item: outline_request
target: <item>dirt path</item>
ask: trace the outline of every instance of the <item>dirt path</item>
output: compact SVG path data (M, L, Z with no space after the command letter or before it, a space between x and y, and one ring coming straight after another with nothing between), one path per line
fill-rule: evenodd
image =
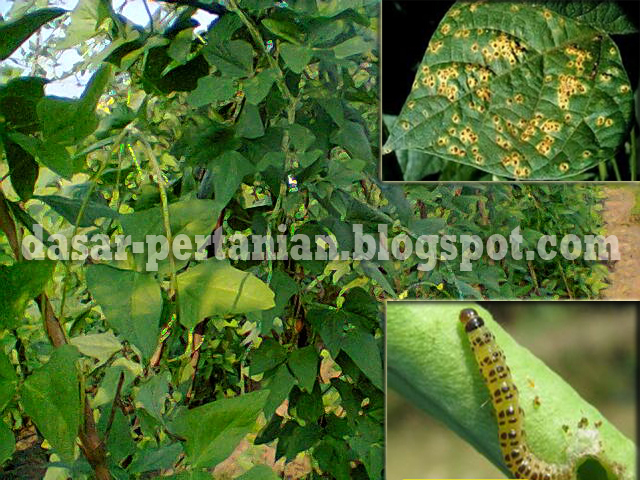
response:
M619 243L620 260L615 263L609 278L610 286L602 291L603 298L609 300L640 300L640 224L632 222L631 213L635 200L634 189L626 187L608 187L605 191L607 195L604 206L603 217L605 221L607 235L616 235Z

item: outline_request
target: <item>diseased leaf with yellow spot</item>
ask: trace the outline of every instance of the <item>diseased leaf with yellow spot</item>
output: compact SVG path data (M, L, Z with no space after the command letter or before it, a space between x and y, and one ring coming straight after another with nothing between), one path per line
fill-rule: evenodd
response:
M458 2L449 10L431 39L407 100L384 148L386 152L402 150L420 151L445 159L469 165L499 176L520 179L560 179L574 176L611 157L622 142L632 113L633 94L616 45L605 32L538 5L520 2Z

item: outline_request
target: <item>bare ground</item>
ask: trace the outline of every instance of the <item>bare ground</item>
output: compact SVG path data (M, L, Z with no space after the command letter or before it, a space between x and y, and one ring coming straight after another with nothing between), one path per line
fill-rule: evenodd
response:
M605 300L640 300L640 224L632 217L631 213L635 202L634 188L626 187L608 187L605 191L607 196L605 201L603 215L605 222L607 235L614 235L618 237L620 256L620 260L614 263L612 272L609 277L610 286L603 290L602 295Z

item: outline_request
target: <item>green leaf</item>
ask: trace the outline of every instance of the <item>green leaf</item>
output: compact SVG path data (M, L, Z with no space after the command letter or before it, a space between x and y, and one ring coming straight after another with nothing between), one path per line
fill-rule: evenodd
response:
M238 136L250 139L255 139L263 136L265 132L261 117L260 116L260 112L257 106L251 103L247 102L243 108L237 123L237 134Z
M271 468L266 465L256 465L246 472L238 477L236 477L236 480L277 480L280 478Z
M289 404L295 406L295 413L296 417L302 420L307 424L312 424L317 422L324 412L322 394L319 383L315 383L315 387L308 393L302 393L300 390L296 389L290 397Z
M39 172L39 167L32 155L25 150L19 145L12 141L5 134L0 133L8 165L11 178L11 184L21 200L26 201L32 197L36 180Z
M269 394L264 407L264 412L266 417L269 418L274 414L276 410L288 396L295 384L296 380L289 371L286 364L282 364L278 368L273 376L269 378L269 382L267 383L267 387L269 390Z
M34 198L44 202L73 225L76 225L77 218L84 201L83 199L68 198L55 195L47 195L45 196L35 196ZM103 218L109 218L116 219L120 218L118 212L105 205L95 202L89 201L86 205L81 219L77 226L82 227L89 227L95 224L98 219Z
M21 325L25 308L29 302L42 292L52 276L55 268L55 262L48 260L34 260L19 263L9 266L0 265L0 283L3 287L0 291L0 321L5 328L13 329Z
M9 81L4 85L0 86L0 111L5 118L8 127L22 133L29 134L37 132L40 128L36 110L36 106L39 101L44 95L44 85L49 81L39 77L19 77Z
M336 16L349 9L358 9L373 4L378 3L378 0L327 0L318 4L318 16L330 17L331 18Z
M224 15L208 30L208 39L209 43L219 44L230 40L236 31L243 26L242 21L238 15Z
M88 265L86 272L87 285L93 297L101 307L109 325L113 327L122 337L140 350L143 356L147 360L153 355L158 338L160 317L163 304L159 285L151 274L116 269L105 265Z
M338 130L334 131L331 138L332 142L341 146L353 157L368 161L373 161L374 157L371 148L371 143L362 125L356 122L350 121L346 121L342 127Z
M43 25L65 13L66 10L58 8L45 8L27 14L16 20L0 25L0 60L4 60L10 56L18 47Z
M276 317L282 316L288 303L290 298L298 291L298 285L295 280L285 273L279 270L274 272L270 284L275 293L275 306L271 309L262 312L261 319L261 333L268 334L273 327L273 322Z
M162 416L164 412L164 404L169 392L169 387L170 375L167 370L157 375L154 375L150 380L142 384L136 398L136 404L143 408L157 420L162 421Z
M359 328L355 328L347 332L342 344L342 350L347 353L354 362L371 381L376 387L383 389L382 361L379 347L377 342L372 334Z
M274 305L274 293L266 284L250 273L242 271L230 266L228 262L211 259L190 268L185 272L178 275L178 289L180 297L180 321L186 328L192 328L204 318L215 315L234 314L242 314L250 312L271 309Z
M66 179L71 179L74 172L74 169L72 159L65 147L53 142L42 142L37 152L36 159L43 165Z
M203 52L206 59L209 63L216 66L223 76L234 78L240 78L249 76L253 70L253 49L249 43L243 40L232 40L218 43L209 43L204 47Z
M73 345L84 355L95 358L101 363L105 362L114 354L122 349L122 345L111 331L103 333L97 334L80 335L72 338L69 342Z
M136 451L136 445L132 437L128 418L123 413L121 409L115 406L115 412L110 434L106 446L111 460L117 464ZM98 428L103 436L108 422L109 415L102 414L100 418ZM108 408L114 408L111 404Z
M288 68L295 73L301 73L311 60L313 53L309 47L296 45L289 43L285 43L280 46L280 51L285 62Z
M312 131L305 127L301 125L297 124L293 124L288 127L289 134L292 144L298 152L304 152L315 142L316 138Z
M28 377L21 389L21 402L27 415L31 418L46 439L64 461L72 461L74 457L76 440L81 417L80 394L76 361L80 355L75 347L70 345L65 345L55 349L47 363Z
M542 0L540 3L546 7L562 15L564 15L603 31L611 35L632 34L638 31L636 26L633 21L625 12L619 3L611 1L602 0L590 1L574 1Z
M2 351L0 351L0 414L12 399L17 389L17 376L14 368L6 354Z
M307 450L314 446L322 436L322 429L320 426L312 424L303 427L293 423L294 427L288 436L280 439L277 448L276 458L278 458L283 452L286 456L287 461L293 460L300 452Z
M173 466L183 450L181 443L174 443L156 448L147 448L137 452L137 453L127 470L133 474L137 474L151 471L167 469Z
M291 21L283 21L267 18L262 21L262 24L270 31L274 34L294 44L298 44L301 43L304 37L304 32Z
M287 357L287 350L274 339L265 338L257 349L251 352L249 363L250 367L250 375L256 375L265 372L274 368L286 361Z
M236 89L234 84L235 82L233 78L213 76L208 76L198 79L197 88L187 96L187 102L193 107L198 108L216 102L230 100L235 95Z
M181 233L191 237L198 235L205 235L210 233L217 220L219 209L215 201L204 199L190 199L169 204L169 214L171 230L174 237ZM133 241L144 242L147 235L161 235L165 233L161 207L157 207L119 216L125 235L131 235Z
M338 59L342 59L350 57L350 56L359 55L369 52L375 47L375 41L370 40L360 36L355 36L333 47L333 51Z
M228 457L239 443L254 427L256 420L264 405L269 391L261 390L231 398L225 398L188 410L184 409L179 411L170 426L170 430L185 439L185 451L193 468L213 467Z
M201 199L191 199L169 204L169 216L172 235L175 239L179 235L185 235L189 237L192 246L190 250L181 250L181 254L194 253L197 247L196 236L200 235L205 236L211 233L219 215L220 209L216 201ZM132 242L146 242L148 237L152 235L165 235L165 231L161 207L156 207L120 216L120 221L125 234L131 236ZM149 260L148 251L139 254L133 253L137 264L141 269ZM162 274L169 266L169 258L158 261L158 269Z
M314 346L310 345L309 346L294 350L291 354L288 363L291 370L296 377L301 388L309 392L311 392L316 381L318 370L319 357Z
M12 430L8 427L4 421L0 421L0 465L1 465L12 456L15 449L16 442Z
M101 0L80 0L71 14L70 22L70 26L66 29L64 37L57 43L56 48L63 49L72 47L97 35L99 25L109 16L108 3Z
M254 166L241 154L234 151L226 151L221 155L214 159L208 166L212 173L214 186L215 198L214 200L219 209L224 208L233 197L244 177L254 172Z
M95 131L98 125L98 118L95 112L96 106L100 97L103 93L111 77L111 67L107 64L103 64L93 76L89 82L81 98L77 100L55 97L45 97L40 100L37 106L37 114L43 126L44 142L51 142L61 145L73 145L78 143Z
M244 89L247 101L257 106L269 93L273 84L278 77L280 71L276 68L270 68L264 70L245 82Z
M521 2L460 3L447 13L431 40L409 96L385 146L385 151L408 149L424 152L449 160L469 165L499 176L522 179L558 179L574 176L613 156L626 134L632 110L632 90L616 45L608 35L599 30L549 10Z
M186 61L191 49L193 34L193 28L188 28L179 32L171 42L167 50L167 54L174 60L180 64L184 64Z

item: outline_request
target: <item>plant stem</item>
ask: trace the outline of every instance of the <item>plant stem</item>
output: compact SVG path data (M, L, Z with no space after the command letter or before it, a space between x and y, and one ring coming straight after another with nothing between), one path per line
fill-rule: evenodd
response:
M617 181L621 181L621 177L619 169L615 157L612 157L611 160L613 167L615 176Z
M167 194L165 188L165 181L160 166L154 153L151 147L144 138L139 137L145 151L147 157L153 168L160 195L162 207L162 212L165 231L169 247L170 277L170 297L174 297L174 302L176 306L176 314L179 318L179 304L175 258L173 254L172 247L173 239L171 229Z

